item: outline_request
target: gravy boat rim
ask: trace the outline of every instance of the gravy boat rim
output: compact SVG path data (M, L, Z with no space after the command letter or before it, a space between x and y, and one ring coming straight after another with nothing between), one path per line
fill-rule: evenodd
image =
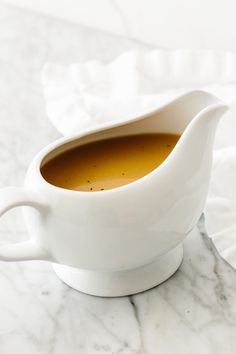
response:
M227 105L214 95L203 90L191 90L177 96L169 102L165 103L157 108L143 114L120 121L112 121L101 124L97 124L80 132L77 132L68 136L62 137L49 144L40 151L35 157L33 161L36 165L36 173L41 183L50 188L60 191L60 193L67 193L83 196L92 196L116 193L122 191L124 192L128 189L135 188L141 183L145 182L145 180L149 179L155 174L161 173L165 167L173 157L174 152L178 149L179 145L182 144L183 139L187 133L188 129L199 116L214 108L226 106ZM197 93L204 93L206 96L216 98L219 102L211 104L200 110L185 128L174 148L161 164L145 175L129 183L113 188L101 191L95 191L91 192L85 191L75 190L59 187L48 182L43 176L41 172L41 166L43 161L46 157L48 155L56 149L64 145L91 134L102 132L108 129L117 128L128 124L133 123L157 113L168 107L175 104L180 99Z

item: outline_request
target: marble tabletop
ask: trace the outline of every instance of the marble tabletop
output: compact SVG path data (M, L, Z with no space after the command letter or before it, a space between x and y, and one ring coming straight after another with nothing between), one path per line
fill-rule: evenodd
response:
M184 243L184 260L178 272L166 282L151 290L134 296L119 298L97 298L80 293L63 284L55 275L50 264L44 262L0 263L0 354L96 354L132 354L231 354L236 353L236 273L218 255L204 231L203 219ZM0 3L0 164L1 168L0 187L22 184L27 167L37 151L60 136L47 120L40 81L40 74L43 64L48 61L56 61L67 63L80 60L97 59L108 61L128 49L146 50L148 47L140 43L42 16ZM3 216L0 221L0 244L20 241L28 238L20 211L16 208Z

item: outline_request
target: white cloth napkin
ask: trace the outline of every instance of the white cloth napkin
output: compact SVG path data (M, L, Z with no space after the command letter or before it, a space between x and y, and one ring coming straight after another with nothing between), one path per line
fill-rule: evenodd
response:
M109 64L93 61L72 64L68 66L51 63L46 64L43 71L43 86L48 116L52 123L64 136L111 120L124 120L152 110L166 103L184 91L195 88L206 89L231 105L231 109L220 122L216 137L211 185L205 209L206 223L209 234L220 254L236 269L236 53L216 53L212 51L194 51L180 50L174 51L155 50L147 52L126 52Z

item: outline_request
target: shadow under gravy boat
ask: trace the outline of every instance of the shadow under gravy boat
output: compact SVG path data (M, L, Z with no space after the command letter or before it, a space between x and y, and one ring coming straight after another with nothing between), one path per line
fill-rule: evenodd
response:
M42 260L52 262L56 274L66 283L76 289L90 294L102 296L120 296L140 292L159 284L168 278L178 269L183 257L182 242L195 226L203 210L208 190L211 172L213 144L217 125L223 113L227 110L227 106L213 96L203 91L192 91L151 113L121 122L100 126L68 138L63 138L51 144L42 150L33 161L28 170L23 188L9 187L0 191L0 214L16 206L29 206L23 210L30 237L30 241L0 247L0 259L5 261ZM76 146L98 140L125 135L156 132L181 134L178 143L163 163L147 175L127 185L101 192L84 192L62 189L48 183L40 173L40 166L58 154Z

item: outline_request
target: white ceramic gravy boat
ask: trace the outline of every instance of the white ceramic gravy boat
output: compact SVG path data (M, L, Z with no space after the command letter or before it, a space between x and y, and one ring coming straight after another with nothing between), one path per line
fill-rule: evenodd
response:
M178 269L183 257L182 242L196 224L202 212L207 195L211 171L213 143L217 124L223 113L227 110L227 106L210 94L200 91L193 91L182 96L154 112L123 122L100 126L70 137L61 139L44 148L34 159L28 170L23 188L9 187L0 191L0 215L15 206L25 206L24 213L28 230L31 238L26 242L0 247L0 260L17 261L38 259L52 262L57 275L64 281L75 289L91 294L103 296L120 296L139 292L152 287L164 281ZM134 134L143 132L166 132L183 134L176 146L162 165L144 177L130 184L102 192L77 192L56 187L45 181L40 172L40 166L57 154L77 145L93 141L117 136Z

